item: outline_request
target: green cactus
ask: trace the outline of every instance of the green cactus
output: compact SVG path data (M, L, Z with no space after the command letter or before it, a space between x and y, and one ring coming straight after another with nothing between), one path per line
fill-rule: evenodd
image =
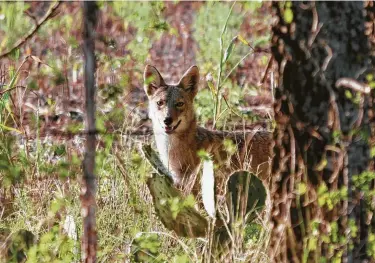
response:
M232 221L241 217L246 217L246 221L249 222L255 218L257 213L258 213L264 209L267 196L266 188L260 179L249 172L245 171L239 171L232 174L229 179L227 185L227 202L229 211L232 211L231 218L233 215Z

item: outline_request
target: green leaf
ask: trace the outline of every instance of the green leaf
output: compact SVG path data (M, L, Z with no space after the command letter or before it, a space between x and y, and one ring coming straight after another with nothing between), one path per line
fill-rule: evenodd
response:
M215 94L217 94L214 86L212 82L211 81L207 81L207 82L212 94L215 96L217 95Z
M297 190L299 194L300 195L301 195L305 194L307 190L307 186L306 184L301 182L298 186L298 190Z
M250 44L240 35L236 36L239 38L237 39L243 43L243 44L248 45Z
M352 99L353 97L352 93L348 90L346 90L345 93L345 97L349 99Z
M202 149L197 152L198 158L199 156L202 160L206 160L207 161L211 160L211 157L209 153Z
M21 134L22 132L17 129L10 127L4 125L0 123L0 127L4 129L9 131L13 131Z
M289 24L293 21L293 13L291 9L289 8L288 8L284 10L284 13L283 18L286 23Z
M375 77L371 74L367 74L366 76L366 80L369 82L371 82L374 78Z
M238 149L237 148L236 144L234 144L232 140L228 139L225 139L223 142L224 147L226 151L227 151L229 155L232 155L237 152Z
M187 196L183 203L183 206L186 207L194 207L196 203L195 200L194 195L191 194Z
M176 257L175 255L172 262L175 263L188 263L190 262L188 256L186 255L177 255Z
M308 242L308 247L309 251L315 251L317 248L317 241L318 241L316 237L311 237Z
M327 166L328 162L326 158L324 156L321 161L314 167L314 170L319 171L321 171Z
M54 214L62 208L63 204L63 200L58 199L54 199L56 200L53 200L50 207L50 211Z
M371 148L370 153L370 157L373 158L375 157L375 146Z
M224 64L229 58L234 48L235 44L237 41L237 36L233 38L230 43L224 54L223 60L222 63Z

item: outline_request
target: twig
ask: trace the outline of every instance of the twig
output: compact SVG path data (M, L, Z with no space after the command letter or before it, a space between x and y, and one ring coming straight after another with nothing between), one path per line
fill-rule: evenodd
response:
M364 103L365 99L364 96L362 96L360 97L358 113L357 117L358 116L356 121L354 125L354 129L355 129L359 128L362 122L362 121L364 114Z
M252 51L250 51L237 62L226 76L222 82L222 83L226 83L225 82L236 68L237 68L239 64L247 58L247 56L250 56L248 55L255 53Z
M219 70L217 80L217 85L215 106L214 117L214 128L216 125L217 119L220 109L220 87L221 79L223 68L223 38L225 31L226 31L228 22L232 12L233 8L236 3L237 2L234 2L231 7L222 30L219 41L220 41L220 55Z
M2 58L6 57L10 54L16 49L20 47L22 45L33 36L46 21L53 16L54 12L56 11L59 6L61 2L56 2L48 11L42 19L36 23L34 28L30 30L28 34L16 42L16 44L11 48L4 52L0 54L0 58Z
M223 96L223 98L227 106L230 110L230 111L236 115L236 116L241 117L242 117L241 114L238 113L233 109L234 108L230 106L225 96Z
M16 86L5 90L0 91L0 96L3 96L4 94L13 90L20 87L24 88L26 87L20 86Z
M331 48L327 45L325 45L325 49L327 53L327 57L325 58L322 66L322 70L325 71L327 68L329 63L333 56L333 53Z
M261 84L264 84L265 80L266 82L267 76L272 66L274 58L272 54L271 56L268 63L266 70L263 77L261 81Z
M353 79L349 78L341 78L337 80L335 84L336 88L343 87L349 88L355 91L366 94L369 94L371 90L371 88L367 85L363 83L361 83Z
M19 85L8 89L0 91L0 97L1 97L6 93L18 88L27 89L27 87L20 85ZM34 91L30 90L29 91L35 95L39 98L40 98L40 95Z
M35 15L32 14L27 10L23 12L25 13L25 14L31 18L34 22L36 26L38 25L38 21Z
M291 126L292 125L288 125L288 131L290 138L290 153L291 153L290 157L290 161L291 175L293 176L295 175L296 161L296 142L293 130Z
M332 125L335 131L341 131L341 126L339 110L338 106L336 102L336 96L332 89L329 85L326 85L328 89L330 96L330 101L329 99L330 104L332 107L333 112L334 116L334 119Z
M313 18L311 30L311 34L308 39L308 46L310 49L312 45L321 29L323 25L322 23L319 23L319 19L317 10L314 2L311 6L312 12L312 18Z
M269 48L255 47L255 48L249 43L246 44L251 48L254 53L271 53L270 49Z

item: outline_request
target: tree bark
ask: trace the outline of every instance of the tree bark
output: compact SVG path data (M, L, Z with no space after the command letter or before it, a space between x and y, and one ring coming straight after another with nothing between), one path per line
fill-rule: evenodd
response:
M83 13L84 27L83 34L84 44L83 44L85 64L84 74L85 90L86 131L86 146L83 164L83 178L81 192L81 204L82 208L81 212L83 217L83 227L82 248L83 262L91 263L96 262L97 236L95 228L96 221L95 220L96 204L95 197L96 191L95 164L96 127L95 124L95 76L96 64L94 51L95 47L94 42L98 8L95 2L83 2Z
M367 76L373 74L373 55L370 51L369 38L365 33L365 7L363 2L273 2L273 9L277 23L273 26L272 53L279 67L279 83L275 96L275 119L277 124L274 135L275 146L272 172L271 195L273 199L272 216L273 229L271 237L269 254L273 262L332 262L337 259L346 262L370 260L367 250L367 241L370 229L369 220L370 212L369 205L363 197L364 193L357 183L358 175L370 169L370 122L371 116L369 107L371 87L367 84Z

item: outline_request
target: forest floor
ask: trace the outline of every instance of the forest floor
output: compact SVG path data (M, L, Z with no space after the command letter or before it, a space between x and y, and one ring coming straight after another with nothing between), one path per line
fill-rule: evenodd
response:
M194 262L201 258L200 251L205 242L179 238L164 228L154 213L145 181L152 170L137 150L139 142L152 142L150 121L147 114L147 98L143 90L143 70L146 64L151 64L158 68L167 81L176 82L191 65L198 65L201 74L200 91L196 99L196 107L200 124L208 127L212 126L213 103L207 79L217 74L220 51L219 38L230 8L230 3L178 2L168 2L126 3L100 3L100 17L97 32L96 48L97 56L97 125L100 132L97 157L98 193L97 203L98 207L97 220L99 240L99 262L118 262L131 256L130 244L140 232L149 232L148 243L159 251L156 262ZM1 149L0 181L2 186L0 192L0 234L26 229L34 234L39 240L33 251L28 254L28 258L34 258L36 262L50 262L51 257L66 260L78 258L60 251L76 249L81 230L79 183L84 142L84 102L81 4L76 2L62 2L52 17L28 40L9 56L1 59L0 85L16 79L16 89L1 94ZM229 73L239 59L243 59L225 81L224 95L235 110L246 115L246 123L256 121L272 123L272 105L271 74L265 75L270 56L271 12L270 2L237 3L233 9L224 37L224 42L227 46L233 37L238 36L250 43L251 47L238 40L231 58L225 65L225 73ZM0 54L24 36L43 17L50 7L48 2L6 3L0 10L0 17L5 16L6 26L0 30ZM251 250L239 262L265 262L264 250L267 240L267 227L261 222L250 231L247 247ZM245 118L238 118L228 111L218 128L231 129ZM74 222L75 231L66 238L66 222Z

